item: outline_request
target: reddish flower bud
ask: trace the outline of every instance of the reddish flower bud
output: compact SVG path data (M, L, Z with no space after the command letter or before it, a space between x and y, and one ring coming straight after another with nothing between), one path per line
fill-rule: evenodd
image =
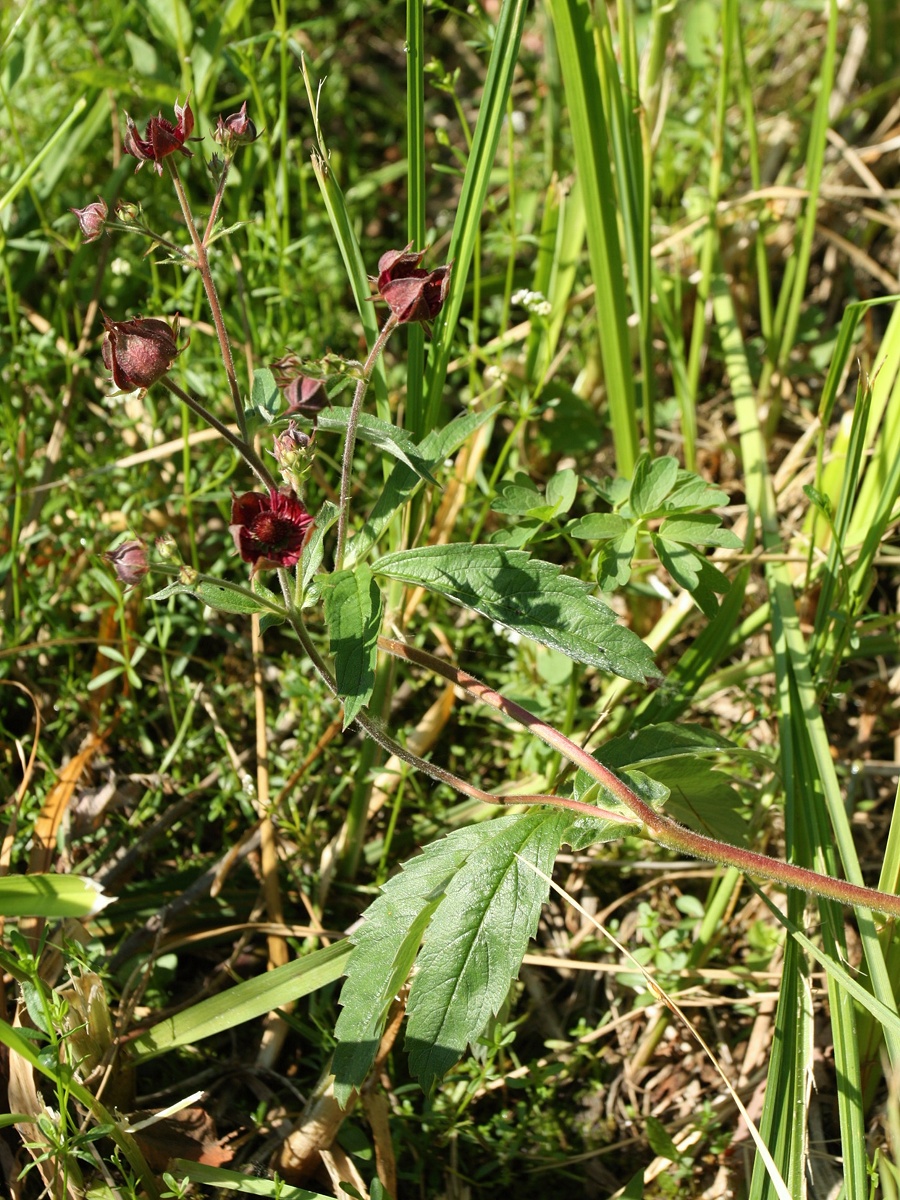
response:
M214 140L225 148L226 153L231 153L239 146L252 144L259 136L254 123L247 115L247 103L245 100L240 111L224 118L219 116L216 129L213 134Z
M145 577L149 570L149 564L147 546L141 541L136 539L123 543L105 556L113 567L119 581L129 587L137 585Z
M176 101L174 108L178 124L174 125L160 114L148 121L144 138L139 137L136 125L126 112L126 134L124 140L124 150L139 160L136 171L140 170L145 161L152 161L158 174L163 174L162 159L177 150L190 158L191 152L183 146L193 130L194 120L188 100L182 108Z
M138 317L124 322L111 321L104 313L103 319L107 335L102 347L102 357L107 368L111 370L116 387L125 392L148 387L164 375L181 351L177 345L177 317L174 328L159 319Z
M77 216L83 239L85 244L97 240L103 233L108 210L105 202L101 197L97 200L82 209L72 208L68 210Z
M252 492L233 497L230 529L237 549L244 561L253 564L254 570L266 568L294 566L300 559L305 542L313 527L313 518L293 492L277 492L269 491L268 495Z
M283 392L288 405L288 412L301 414L312 419L330 403L323 380L303 373L301 360L290 351L286 356L271 365L277 385Z
M383 254L379 260L378 267L377 287L380 292L386 284L396 279L408 277L414 271L420 268L425 252L411 252L412 241L402 250L392 250Z
M389 306L393 314L400 323L429 322L440 312L449 290L452 263L428 272L419 267L425 252L410 252L411 242L403 251L389 251L380 258L376 285L380 296Z

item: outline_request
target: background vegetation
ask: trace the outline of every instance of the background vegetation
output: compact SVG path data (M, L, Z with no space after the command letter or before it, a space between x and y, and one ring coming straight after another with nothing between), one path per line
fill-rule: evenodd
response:
M614 678L395 581L385 627L446 655L603 756L613 738L674 721L729 740L660 768L678 819L826 872L896 891L900 857L894 813L898 716L896 504L900 490L900 319L883 299L898 290L898 18L891 3L626 3L592 12L580 3L290 5L26 0L0 12L3 152L0 156L0 479L6 503L0 531L0 762L7 785L3 873L74 872L98 880L117 901L89 922L6 922L3 947L11 1112L0 1155L10 1195L133 1196L148 1188L135 1147L163 1192L251 1165L261 1190L301 1135L327 1153L306 1186L331 1193L327 1170L398 1196L544 1195L549 1184L592 1196L633 1195L898 1195L900 1122L894 1071L900 1047L893 924L766 888L632 837L564 854L520 979L480 1040L427 1097L390 1039L359 1104L343 1119L326 1103L339 985L311 978L243 1009L227 989L304 957L343 936L399 866L441 835L498 814L385 758L349 728L287 627L270 629L255 653L247 618L119 587L102 556L120 536L173 535L186 561L214 576L236 576L229 502L252 483L233 451L162 390L116 397L100 357L101 317L180 316L191 341L176 366L182 384L224 420L230 405L199 278L126 232L84 246L70 207L128 201L180 245L188 238L170 185L123 153L124 113L139 124L190 94L199 142L183 172L197 214L208 211L210 129L245 100L262 137L238 159L225 194L225 223L240 226L213 246L213 267L243 384L282 354L364 356L375 309L356 303L342 250L357 240L369 275L386 249L429 245L428 266L454 259L454 293L431 335L411 326L391 340L371 408L421 438L462 412L492 414L385 537L388 550L442 541L521 546L592 584L654 651L663 683L655 689ZM516 794L566 786L558 754L419 672L380 663L371 709L399 739L486 790ZM743 548L713 539L695 555L661 536L655 508L622 509L641 449L673 458L722 494L710 501ZM321 429L307 504L336 499L340 441ZM362 443L356 453L356 529L382 490L382 454ZM201 1091L187 1113L132 1136L124 1124ZM216 1027L156 1023L221 995ZM350 240L335 235L333 185L339 186ZM770 1158L756 1149L735 1097L759 1129ZM310 153L329 153L321 187ZM300 62L317 99L317 130Z

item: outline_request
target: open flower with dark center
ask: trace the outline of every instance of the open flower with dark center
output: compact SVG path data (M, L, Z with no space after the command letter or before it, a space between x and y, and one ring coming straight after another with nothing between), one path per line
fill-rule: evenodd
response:
M164 375L183 348L179 349L177 343L178 319L172 327L160 319L139 317L121 322L112 321L104 314L103 319L107 335L102 347L103 362L112 372L114 382L121 391L130 391L148 387Z
M425 251L411 251L412 242L405 249L386 252L379 260L376 286L381 299L387 303L399 323L428 322L440 312L449 290L452 264L445 265L428 272L420 267Z
M123 543L105 556L112 566L120 582L129 587L137 585L147 574L149 570L148 549L141 540L135 539Z
M293 491L279 492L269 490L268 494L251 492L233 497L230 529L237 549L243 560L252 564L255 569L294 566L300 559L304 545L313 528L313 519Z
M70 208L70 211L76 215L85 244L95 241L103 234L108 211L106 203L101 197L98 200L89 204L84 209Z
M183 145L193 131L194 119L188 100L182 108L176 101L174 108L177 121L174 125L160 114L149 119L144 137L140 137L133 119L126 113L126 134L124 140L124 150L139 160L136 171L140 170L145 161L152 161L158 174L163 174L162 159L176 150L190 157L192 153Z

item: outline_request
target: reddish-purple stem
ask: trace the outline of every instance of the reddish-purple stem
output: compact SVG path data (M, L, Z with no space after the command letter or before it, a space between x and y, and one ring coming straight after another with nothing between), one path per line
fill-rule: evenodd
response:
M900 917L900 897L840 880L696 833L656 811L613 772L553 727L469 674L425 651L379 636L379 648L397 657L426 668L464 689L467 693L511 717L590 775L635 815L661 844L690 856L734 867L744 873L850 905L856 905ZM546 803L559 804L559 798L548 797Z

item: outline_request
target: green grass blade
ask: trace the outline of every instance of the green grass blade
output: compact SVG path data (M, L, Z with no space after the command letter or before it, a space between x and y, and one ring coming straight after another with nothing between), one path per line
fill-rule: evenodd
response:
M424 249L426 232L426 204L424 81L425 47L424 18L424 0L407 0L406 43L407 79L407 131L408 199L407 234L415 249ZM425 352L425 334L421 324L415 323L408 327L406 409L405 423L417 440L427 433L424 390Z
M176 1047L195 1042L250 1020L334 982L341 977L352 948L348 942L339 942L244 982L178 1013L163 1021L134 1041L134 1046L138 1060L147 1059Z
M368 347L373 347L379 331L378 315L375 307L371 302L371 292L366 264L356 237L343 193L329 165L329 153L318 121L317 104L304 57L302 61L302 70L315 127L318 149L312 154L312 166L345 268ZM379 415L383 420L391 419L383 361L379 359L372 374L372 378ZM368 264L374 274L376 263Z
M603 94L595 41L593 10L586 0L549 0L548 6L555 29L570 118L576 164L584 197L589 255L596 293L597 323L618 472L629 477L634 469L638 448L638 429L627 316L628 310Z
M517 63L520 44L528 8L526 0L502 0L488 71L482 94L477 122L455 219L448 257L454 264L450 293L434 325L425 388L425 422L420 434L425 435L437 424L445 379L453 347L453 338L460 312L465 286L475 247L495 156Z

